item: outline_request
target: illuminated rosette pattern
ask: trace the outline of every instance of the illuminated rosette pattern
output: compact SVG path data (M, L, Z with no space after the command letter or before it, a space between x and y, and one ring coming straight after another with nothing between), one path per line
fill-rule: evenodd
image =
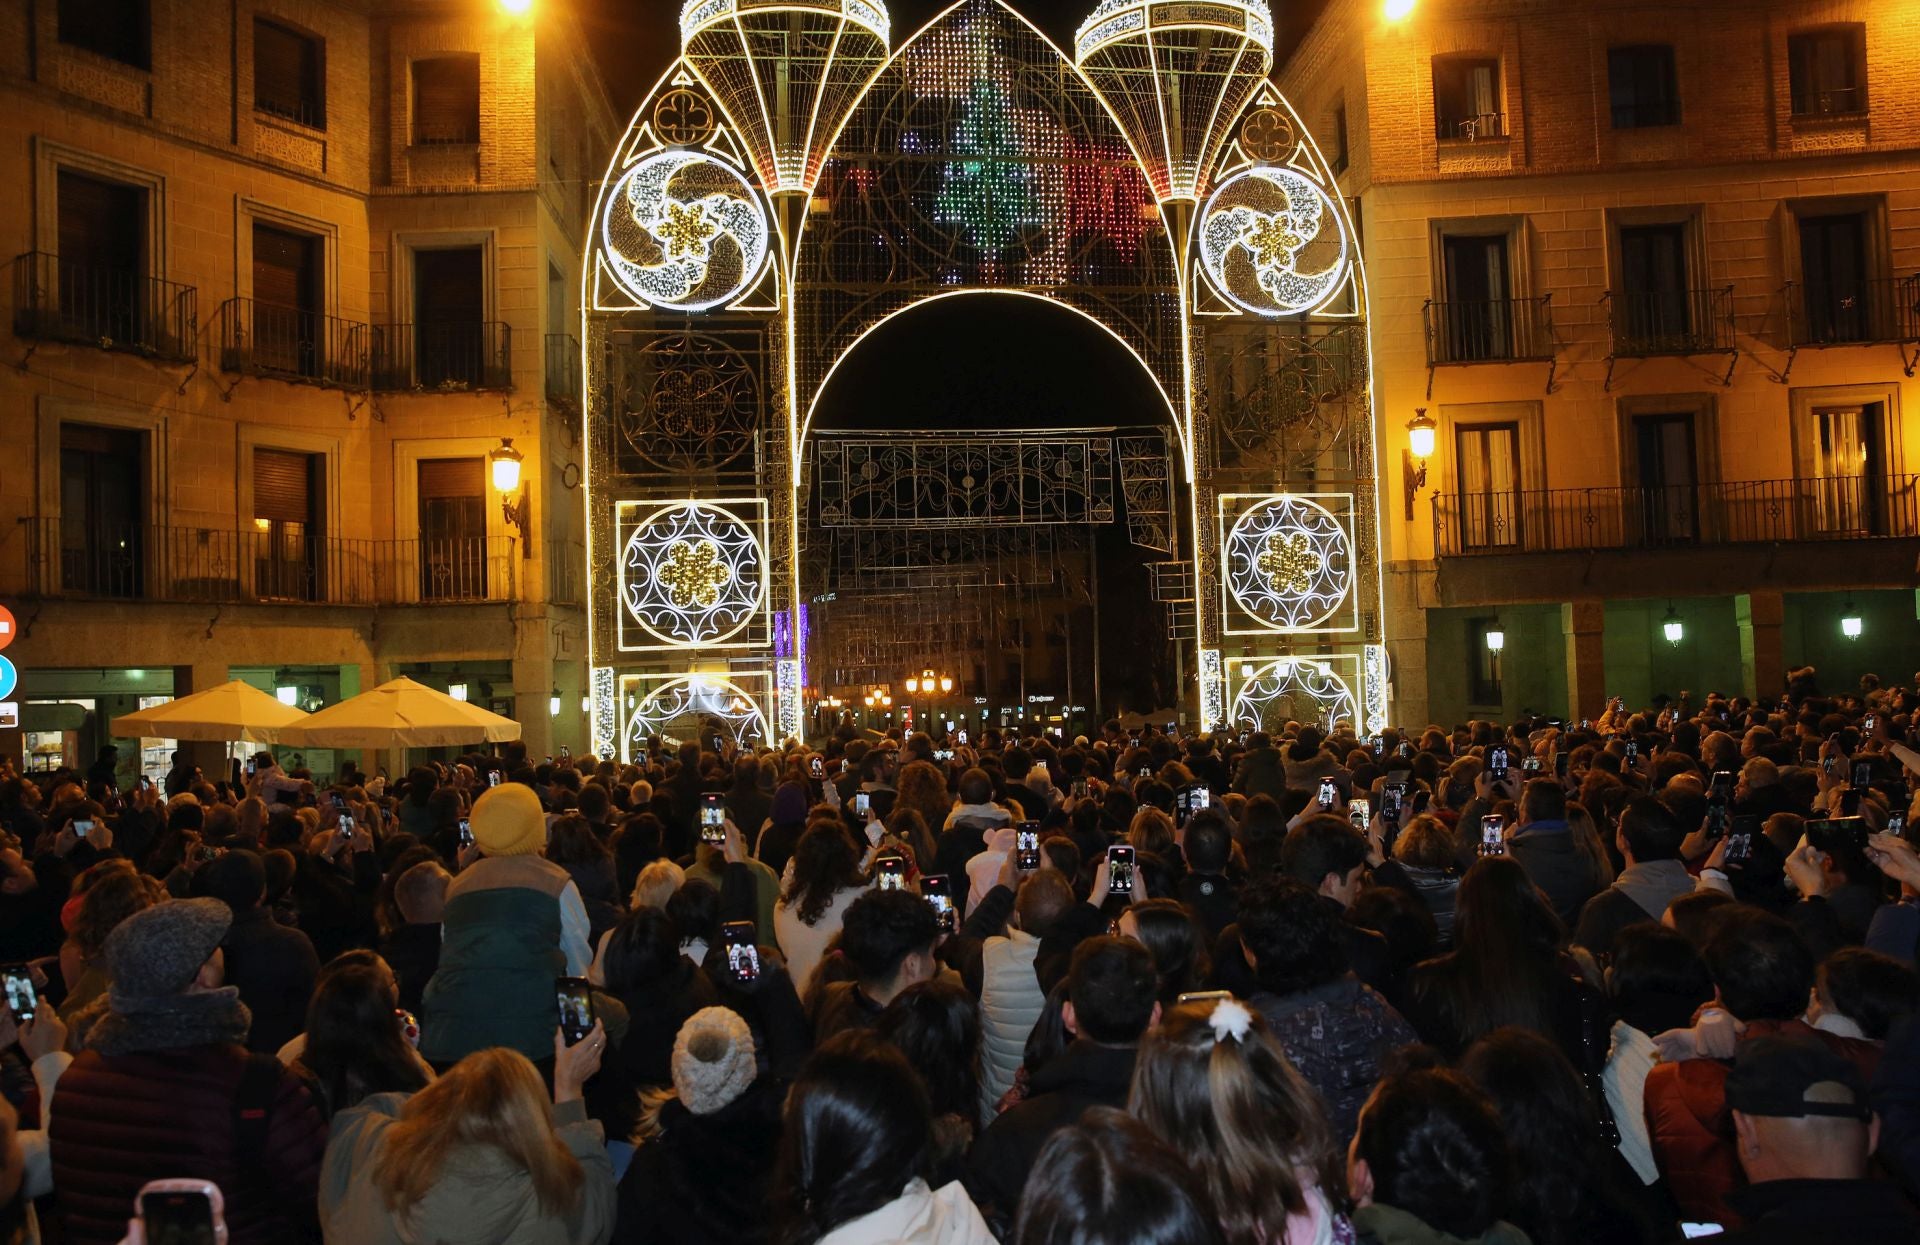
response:
M1270 10L1265 0L1104 0L1076 34L1076 59L1082 71L1102 94L1131 140L1160 200L1199 199L1230 130L1272 65L1274 36Z
M748 289L766 262L770 241L769 219L758 193L738 170L715 158L696 151L666 150L645 157L627 169L607 196L602 228L603 252L612 275L631 297L656 308L684 311L703 311L732 301Z
M1247 312L1272 317L1319 311L1341 293L1348 281L1352 255L1345 225L1333 200L1317 183L1291 167L1268 166L1248 169L1223 182L1203 208L1199 228L1200 261L1211 285L1225 298Z
M1328 620L1348 598L1353 586L1353 545L1346 527L1330 510L1303 496L1281 496L1251 507L1236 520L1225 541L1224 560L1229 592L1241 611L1273 630L1295 630L1314 627Z
M768 193L812 192L833 142L859 98L887 60L891 18L880 0L689 0L681 14L682 44L686 59L727 111Z
M750 621L766 596L766 559L761 543L753 528L725 508L690 502L670 505L637 517L625 534L620 569L620 592L626 615L656 641L671 647L691 647L723 641L738 633Z
M1229 725L1242 729L1276 731L1289 721L1315 725L1329 731L1344 722L1359 730L1356 699L1352 687L1333 667L1330 661L1306 658L1280 658L1259 666L1242 682L1230 712Z

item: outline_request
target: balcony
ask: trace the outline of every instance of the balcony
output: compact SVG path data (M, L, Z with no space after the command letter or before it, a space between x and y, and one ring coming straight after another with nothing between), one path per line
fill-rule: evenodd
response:
M430 538L407 540L347 540L249 528L237 530L145 525L125 526L56 519L26 521L25 562L20 579L24 596L208 604L308 604L358 606L467 604L516 600L516 544L512 537Z
M512 389L510 328L506 323L495 321L465 321L390 325L381 330L371 387L384 391L468 392Z
M1609 291L1604 298L1611 304L1609 365L1605 388L1610 389L1614 363L1617 359L1722 354L1737 355L1732 285L1716 288L1633 291Z
M1875 478L1843 477L1728 482L1649 488L1612 488L1443 494L1434 497L1435 551L1442 557L1620 550L1647 550L1920 536L1920 477L1907 475Z
M1792 349L1853 345L1920 342L1920 272L1902 277L1835 282L1790 283L1786 288L1788 311L1788 345Z
M546 399L557 408L576 413L580 410L582 384L580 347L578 340L571 335L548 333L544 340L544 390Z
M221 367L222 371L351 389L367 389L382 330L368 324L247 298L233 298L220 305Z
M1436 122L1436 131L1438 139L1443 142L1473 142L1491 139L1505 139L1509 137L1507 114L1500 112L1485 112L1463 117L1439 117Z
M145 277L131 272L60 259L50 252L28 252L15 258L14 334L22 339L67 342L132 353L174 362L193 362L197 356L197 292L194 287Z

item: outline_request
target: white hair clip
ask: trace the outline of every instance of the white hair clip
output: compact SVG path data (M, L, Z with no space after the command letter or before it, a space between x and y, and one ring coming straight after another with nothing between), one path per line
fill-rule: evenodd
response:
M1236 999L1225 999L1218 1002L1208 1018L1217 1044L1231 1036L1237 1043L1244 1041L1252 1025L1253 1015L1247 1007Z

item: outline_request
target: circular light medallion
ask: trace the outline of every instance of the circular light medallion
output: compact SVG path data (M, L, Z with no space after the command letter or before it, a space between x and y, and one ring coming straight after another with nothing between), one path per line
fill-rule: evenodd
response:
M1258 622L1277 631L1314 627L1330 618L1347 598L1352 585L1352 548L1348 533L1339 520L1325 508L1303 497L1285 496L1258 503L1240 516L1226 539L1225 559L1229 590L1239 607Z
M1204 207L1199 228L1201 262L1212 285L1223 296L1247 312L1274 317L1320 310L1341 290L1347 278L1351 255L1344 224L1329 194L1309 178L1289 167L1269 166L1245 170L1220 185Z
M724 640L741 629L759 607L763 591L764 561L760 544L751 529L732 514L712 505L686 504L662 509L638 524L627 540L621 561L621 588L624 605L630 616L655 637L672 645L696 645Z
M626 170L608 196L601 232L607 260L616 279L633 297L651 306L684 311L702 311L737 299L760 273L769 251L770 225L756 191L742 174L728 164L700 152L668 149L648 156Z

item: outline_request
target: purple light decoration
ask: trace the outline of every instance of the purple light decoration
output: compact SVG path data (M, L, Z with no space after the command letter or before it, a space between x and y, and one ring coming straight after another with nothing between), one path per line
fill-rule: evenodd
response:
M797 659L800 671L800 686L802 690L807 686L808 676L808 658L810 646L810 622L809 605L803 601L796 606L796 613L798 622L797 641L794 654Z
M791 629L791 613L783 610L775 612L773 633L774 643L774 655L776 660L784 660L793 657L793 647Z

